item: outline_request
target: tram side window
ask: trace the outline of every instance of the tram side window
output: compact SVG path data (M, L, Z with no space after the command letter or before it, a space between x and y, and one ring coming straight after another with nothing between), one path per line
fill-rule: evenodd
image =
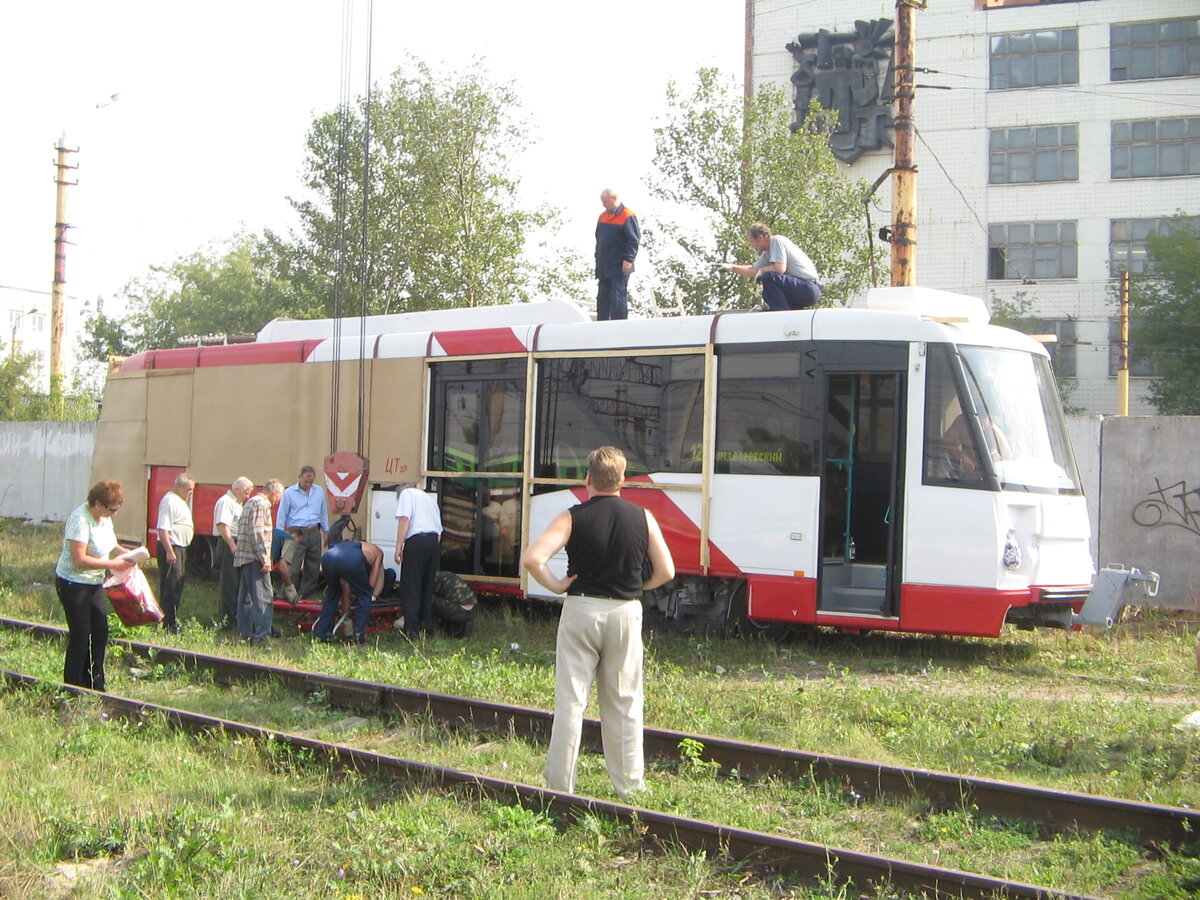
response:
M816 476L821 431L819 414L820 398L814 376L804 368L807 358L803 347L791 344L783 348L729 347L720 350L717 395L715 472L720 473Z
M588 453L597 446L612 445L622 449L627 459L627 477L656 472L700 472L698 449L702 445L704 360L699 354L676 355L544 359L539 365L537 387L536 476L550 478L584 478Z
M974 438L965 418L949 350L946 346L931 344L927 353L923 484L978 488L987 488L985 471L974 443Z
M519 478L496 478L497 473L520 473L523 468L523 442L526 364L522 358L440 362L432 367L428 469L463 474L437 479L443 525L441 556L443 569L460 574L517 578L521 519Z

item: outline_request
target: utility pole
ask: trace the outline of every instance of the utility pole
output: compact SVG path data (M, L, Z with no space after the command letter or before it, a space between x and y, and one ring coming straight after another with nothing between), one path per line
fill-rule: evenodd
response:
M66 246L66 232L69 227L66 221L66 188L77 183L67 180L68 171L79 167L68 164L68 154L78 152L66 146L66 137L64 133L56 144L57 154L55 182L57 186L56 197L55 250L54 272L51 299L51 327L49 401L51 418L57 420L63 416L63 372L62 349L65 317L64 313Z
M1123 271L1120 277L1119 300L1119 359L1117 375L1117 414L1123 416L1129 415L1129 321L1131 280L1129 271Z
M914 108L915 98L915 10L925 8L922 0L896 0L896 22L894 52L894 162L891 175L893 184L891 241L891 283L893 287L912 286L916 280L916 252L917 248L915 138Z

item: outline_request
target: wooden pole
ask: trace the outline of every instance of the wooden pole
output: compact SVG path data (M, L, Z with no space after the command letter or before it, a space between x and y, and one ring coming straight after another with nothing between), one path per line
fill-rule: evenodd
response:
M51 298L51 321L49 403L51 420L61 419L63 414L63 371L62 348L65 318L64 305L66 277L66 233L69 226L66 221L67 187L75 183L67 180L67 171L76 167L68 164L68 154L78 152L66 146L66 137L62 135L56 145L57 153L55 182L57 186L56 197L55 249L54 270Z
M1117 414L1123 416L1129 415L1129 321L1130 299L1130 275L1128 271L1121 272L1119 298L1119 326L1120 330L1119 347L1119 361L1117 375L1118 396L1117 401Z
M916 280L916 252L917 248L915 138L914 110L915 96L914 74L915 28L914 13L916 6L912 0L896 0L895 68L894 161L892 176L893 188L891 242L891 285L897 287L914 285Z

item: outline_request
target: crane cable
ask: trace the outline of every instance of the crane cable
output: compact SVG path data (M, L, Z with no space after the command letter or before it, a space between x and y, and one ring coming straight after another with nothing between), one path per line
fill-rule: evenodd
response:
M333 335L330 410L330 452L336 452L338 440L342 317L346 262L347 195L348 191L349 137L351 122L350 95L350 67L352 56L353 14L355 0L343 0L339 96L337 120L337 153L334 185L333 214L336 234L334 291L332 312L333 322Z
M366 347L366 330L368 310L368 294L371 278L371 256L369 248L369 220L372 95L373 0L368 0L366 36L366 75L363 150L362 198L360 244L360 296L357 451L360 457L364 454L365 439Z

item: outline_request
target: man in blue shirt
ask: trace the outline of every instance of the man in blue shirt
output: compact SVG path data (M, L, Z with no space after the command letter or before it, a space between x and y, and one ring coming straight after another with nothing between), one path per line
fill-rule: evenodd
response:
M595 273L599 281L597 300L597 319L601 321L627 319L627 285L640 244L640 228L636 214L620 203L616 190L607 188L602 191L601 201L605 211L600 215L596 230L596 260Z
M328 527L328 513L324 489L314 483L316 476L315 469L308 464L300 469L297 483L286 489L280 502L276 525L288 532L299 531L301 535L292 562L292 580L300 583L299 591L302 598L308 599L316 597L321 558L326 548Z

